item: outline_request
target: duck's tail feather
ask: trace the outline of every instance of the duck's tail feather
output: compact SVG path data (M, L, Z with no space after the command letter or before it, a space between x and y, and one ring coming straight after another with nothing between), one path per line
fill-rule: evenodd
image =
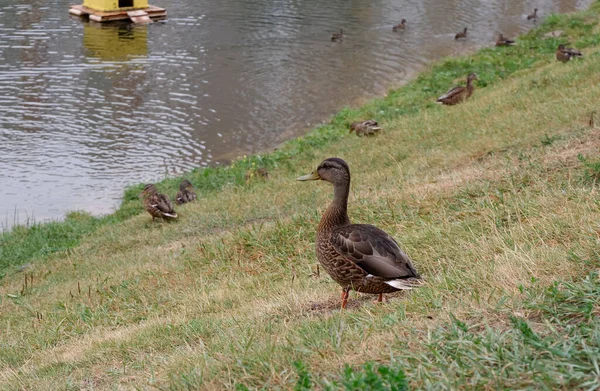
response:
M409 278L407 279L397 279L393 280L385 281L385 283L397 289L405 290L409 290L415 288L417 288L425 284L425 280L418 278Z

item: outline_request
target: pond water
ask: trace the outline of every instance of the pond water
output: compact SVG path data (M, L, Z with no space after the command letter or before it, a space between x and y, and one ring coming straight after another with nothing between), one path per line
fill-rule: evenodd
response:
M151 3L168 9L168 19L144 27L127 24L97 25L68 15L69 0L0 0L0 225L6 229L18 221L60 219L66 211L78 209L101 215L117 208L124 186L180 174L196 167L226 163L237 156L268 150L288 139L303 133L341 108L377 96L398 85L438 57L467 52L492 43L499 31L511 37L535 25L525 17L537 6L540 17L555 12L569 12L589 6L591 0L500 1L480 0L160 0ZM461 42L454 41L454 34L468 25L470 38ZM345 37L342 43L330 42L331 32L344 28ZM408 30L394 33L391 27L406 17Z

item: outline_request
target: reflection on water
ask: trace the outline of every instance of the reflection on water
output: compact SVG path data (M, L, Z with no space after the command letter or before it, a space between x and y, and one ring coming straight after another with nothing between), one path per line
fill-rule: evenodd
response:
M132 56L144 57L148 55L148 25L143 25L139 26L128 23L111 24L89 23L85 23L83 27L83 45L87 51L85 54L90 58L97 58L103 61L126 61Z
M124 185L149 181L267 149L297 135L345 105L382 93L437 57L456 54L492 43L498 31L511 36L534 25L525 18L536 6L541 17L552 12L568 12L588 6L591 0L549 0L544 2L512 0L333 0L327 1L305 0L163 0L156 3L168 9L169 19L146 26L90 24L69 16L67 0L9 0L11 4L0 7L0 141L4 153L0 154L0 225L12 225L15 209L22 219L32 215L38 220L63 217L65 210L82 209L95 213L107 213L118 204ZM470 39L455 43L453 35L467 25ZM345 37L343 43L331 43L331 32L344 28ZM391 27L405 17L408 30L394 34Z

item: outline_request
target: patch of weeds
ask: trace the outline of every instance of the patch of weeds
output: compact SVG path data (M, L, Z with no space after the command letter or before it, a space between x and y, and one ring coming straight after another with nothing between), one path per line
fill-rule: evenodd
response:
M542 137L541 141L541 145L544 146L549 146L553 144L556 141L560 139L560 136L556 135L557 136L550 136L547 134L546 134Z
M330 391L342 390L347 391L353 391L357 390L366 391L403 391L408 390L408 381L404 372L396 363L388 365L377 365L372 362L368 362L359 368L356 368L346 365L342 373L331 380L324 378L317 381L321 386L317 387ZM306 366L301 362L294 363L298 374L298 379L294 388L295 391L306 391L314 389L315 385L313 381L313 377L309 372Z
M592 161L587 158L581 154L578 154L578 159L582 164L584 169L583 176L583 181L587 183L595 184L600 178L600 161L596 160Z
M568 282L556 282L546 289L543 295L538 295L528 291L527 308L531 310L535 310L540 312L554 323L562 323L583 325L582 323L588 324L592 322L598 323L598 308L600 308L600 277L598 272L592 272L581 281L576 283Z
M294 363L298 375L298 379L294 388L295 391L302 391L311 390L313 387L313 382L310 374L307 368L304 363L299 361Z
M170 389L177 390L195 390L200 389L203 384L203 378L201 370L197 368L192 369L184 372L177 375L171 375L170 380ZM243 388L237 387L238 390L247 390L247 388Z
M376 367L374 363L370 362L364 365L362 369L354 369L350 366L346 366L343 372L342 378L339 382L342 387L338 388L348 391L358 390L373 391L400 391L409 389L406 376L402 369L398 367L393 367L382 365Z
M526 388L547 389L598 389L600 382L597 359L600 355L600 324L597 313L600 303L600 280L597 272L593 272L578 282L557 282L545 288L536 284L530 287L519 287L523 293L520 299L527 310L528 317L513 315L513 304L506 307L512 327L493 327L459 321L453 317L452 322L432 334L429 345L430 353L425 356L412 354L405 358L409 366L419 373L419 382L441 388L455 389L465 384L457 378L467 375L473 381L469 385L475 389L484 388L522 389Z

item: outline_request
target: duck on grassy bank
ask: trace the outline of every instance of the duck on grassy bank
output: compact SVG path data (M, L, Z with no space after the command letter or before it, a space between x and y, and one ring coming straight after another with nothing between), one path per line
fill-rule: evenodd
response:
M354 122L350 125L350 129L349 133L356 132L357 136L361 137L364 136L372 136L377 134L381 129L376 121L371 119L372 120L367 120L360 122Z
M504 35L500 33L496 41L495 45L500 47L505 46L510 46L515 45L515 41L513 40L507 39L502 36Z
M350 185L350 171L345 161L339 158L330 158L323 161L313 173L297 178L298 181L323 180L334 185L334 198L323 215L317 229L316 240L316 252L318 261L335 281L342 286L342 308L346 308L350 290L379 295L378 302L382 302L383 294L421 286L424 282L413 266L411 260L400 248L396 241L388 234L375 226L367 224L351 224L347 212L347 207Z
M565 44L560 44L557 49L556 52L556 59L559 61L563 62L567 62L571 60L572 58L577 57L583 57L583 54L579 51L575 49L571 48L567 48L566 49Z
M177 194L175 201L177 205L179 205L190 202L194 201L198 198L190 181L185 179L180 182L180 189Z
M447 105L455 105L465 100L471 96L474 90L473 81L479 79L475 73L471 73L467 78L466 86L458 86L454 87L447 92L436 100L436 103L439 103Z
M165 195L158 192L154 184L146 184L140 196L143 200L144 209L152 216L152 220L154 223L155 218L170 219L176 219L177 215L168 196Z

